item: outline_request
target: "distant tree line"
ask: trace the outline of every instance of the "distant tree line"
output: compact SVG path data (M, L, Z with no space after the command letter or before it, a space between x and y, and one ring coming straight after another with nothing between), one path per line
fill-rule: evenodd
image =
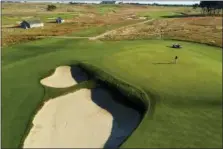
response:
M120 2L117 4L123 5L121 4L134 5L144 5L159 6L171 6L178 7L176 6L181 7L183 6L184 7L191 7L191 5L183 4L157 4L159 3L148 4L135 2L131 2L127 3ZM100 4L114 4L117 2L115 1L111 1L107 0L109 1L101 1ZM78 2L72 1L74 2L69 2L69 4L87 4L84 2Z
M81 2L69 2L69 4L85 4L87 3Z
M116 1L101 1L100 4L115 4L116 3ZM69 2L69 4L88 4L84 2ZM89 4L89 3L88 3Z
M198 8L198 7L202 9L202 13L211 14L217 14L222 13L223 5L223 1L200 1L200 4L194 4L193 7L194 9Z
M9 1L1 1L1 3L19 3L19 1L11 1L7 0Z
M162 4L154 3L150 4L142 3L132 2L126 3L120 2L117 4L121 4L136 5L141 5L156 6L168 6L173 7L171 6L178 7L183 7L181 6L186 7L191 7L191 5L183 4Z
M101 1L100 5L101 4L115 4L117 2L115 1Z
M202 13L213 14L218 14L222 12L223 6L223 2L221 1L200 1L200 4L194 4L193 7L194 9L199 8L201 8L202 12ZM187 4L160 4L156 3L150 4L145 4L136 2L132 2L126 3L120 2L117 4L123 5L121 4L136 5L143 5L154 6L158 6L175 7L190 7L193 5ZM117 1L105 0L103 2L102 0L100 4L115 4L116 2ZM84 2L70 2L70 4L87 4Z

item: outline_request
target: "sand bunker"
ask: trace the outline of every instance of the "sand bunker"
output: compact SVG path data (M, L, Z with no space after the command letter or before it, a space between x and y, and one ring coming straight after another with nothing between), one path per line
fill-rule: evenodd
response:
M87 76L80 68L76 67L64 66L59 66L61 67L57 67L54 73L50 76L41 80L40 82L41 84L49 87L58 88L63 88L70 87L82 81L87 80ZM74 77L75 75L75 80L73 79Z
M33 126L24 142L23 148L104 148L117 148L132 132L138 125L141 119L139 112L114 100L111 94L108 90L100 88L93 89L82 89L78 91L52 99L46 102L36 115L33 121ZM53 87L68 87L87 79L87 76L82 70L77 67L61 66L56 69L53 75L42 80L41 81L42 84Z
M140 121L140 114L135 110L131 108L125 106L113 100L110 93L104 89L97 88L92 90L86 89L82 89L73 93L58 97L49 101L45 103L41 110L36 115L33 122L34 125L27 137L24 143L23 148L99 148L116 147L122 143L125 138L131 134L131 133L137 126Z

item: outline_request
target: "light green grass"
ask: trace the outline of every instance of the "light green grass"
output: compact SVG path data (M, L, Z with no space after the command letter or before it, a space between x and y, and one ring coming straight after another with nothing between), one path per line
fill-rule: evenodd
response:
M69 36L74 36L85 37L89 37L94 36L100 34L104 32L108 29L107 26L102 26L104 27L91 27L75 32L68 35Z
M44 22L55 21L55 20L58 17L62 17L64 19L71 19L76 17L79 15L76 13L60 13L56 12L53 14L48 14L46 13L33 15L26 14L21 16L21 15L6 16L2 15L2 21L3 25L19 24L16 22L20 22L24 20L37 19L39 19ZM26 18L26 17L30 17L31 18ZM50 19L48 18L52 18L53 19ZM53 18L54 18L56 18L54 19Z
M101 7L103 8L99 8L99 10L98 10L100 14L105 14L109 12L115 12L116 9L112 8L105 8Z
M180 7L176 9L175 7L164 7L158 6L156 10L149 10L146 12L141 12L137 14L138 16L145 17L153 18L157 19L165 17L178 16L179 18L182 14L183 17L184 14L191 15L199 14L202 12L198 9L194 9L191 7Z
M115 24L106 25L102 26L97 26L91 27L75 32L68 35L69 36L73 36L86 37L90 37L98 35L110 30L125 26L139 22L138 20L128 20L130 21L125 21Z
M16 21L20 21L21 19L21 17L13 17L5 16L3 15L1 19L2 19L2 25L16 24Z
M166 47L176 41L166 40L151 40L123 41L109 42L66 39L46 39L17 45L2 49L2 147L14 148L18 146L24 134L30 118L38 105L43 100L44 94L44 89L38 82L46 73L60 65L64 65L72 63L76 61L86 62L96 66L108 73L134 85L138 86L147 92L153 93L157 102L152 120L145 117L145 123L139 126L138 130L123 145L123 147L139 147L148 148L163 147L168 148L177 147L220 148L222 145L222 54L221 48L186 42L179 42L184 47L181 49L174 49ZM163 63L171 61L176 54L179 58L179 63L175 65L173 64L152 64L155 63Z
M79 15L76 13L57 13L53 14L49 14L45 15L45 14L35 16L41 19L43 21L47 21L45 22L49 21L53 21L51 20L55 21L56 17L57 18L60 17L64 19L69 19L77 17ZM55 18L55 19L49 19L50 18Z
M116 13L116 11L121 7L119 5L109 4L102 4L95 6L99 14L104 15L110 12Z

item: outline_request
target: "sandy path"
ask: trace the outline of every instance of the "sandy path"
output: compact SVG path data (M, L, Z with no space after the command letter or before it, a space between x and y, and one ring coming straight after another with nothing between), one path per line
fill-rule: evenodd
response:
M113 100L110 94L106 90L99 88L91 90L87 89L82 89L76 92L61 96L54 99L50 100L44 104L43 108L38 112L34 119L33 123L34 125L26 139L23 148L92 148L113 147L117 147L133 130L138 124L140 120L140 114L136 111L118 103Z
M57 67L54 73L50 76L41 80L40 82L41 84L49 87L58 88L64 88L72 86L76 84L80 81L83 81L87 79L87 75L78 68L67 66L59 66L61 67ZM76 77L76 80L73 79L73 77ZM77 75L78 74L80 75Z
M147 23L148 22L150 22L154 20L152 19L150 20L143 21L136 23L124 26L111 30L99 35L94 37L90 37L89 40L96 40L104 37L110 34L111 34L117 30L122 29L128 27L134 26Z

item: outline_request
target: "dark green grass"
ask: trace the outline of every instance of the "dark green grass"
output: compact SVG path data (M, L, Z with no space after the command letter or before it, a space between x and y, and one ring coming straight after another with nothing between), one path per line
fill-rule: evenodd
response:
M171 17L177 16L180 17L182 17L186 15L197 15L201 13L201 11L197 9L196 10L191 7L183 7L176 9L176 7L161 7L163 6L159 7L155 8L157 9L153 8L156 10L149 10L149 8L147 12L141 12L137 14L139 16L158 19L160 18Z
M109 42L66 39L44 39L44 40L32 42L1 49L5 52L2 53L3 62L2 67L2 147L18 147L31 117L37 107L43 99L44 95L44 90L38 82L46 73L60 65L72 64L74 61L78 61L96 66L108 74L142 89L153 98L157 101L154 114L152 119L145 117L144 121L135 132L121 147L143 147L147 148L164 147L170 148L174 147L178 147L218 148L222 147L222 61L222 54L221 48L213 47L200 44L184 42L178 42L184 47L181 49L174 49L167 47L176 41L166 40L151 40L123 41ZM167 63L171 61L176 54L179 58L178 64L153 64L156 63ZM110 79L105 77L103 79ZM118 82L111 82L114 84Z
M160 18L163 16L173 16L179 14L179 13L171 11L155 11L153 12L146 12L140 13L137 15L144 17L153 18L157 18L155 19Z
M139 87L134 86L126 82L125 81L110 75L104 71L99 68L88 63L82 63L76 65L81 68L91 76L92 76L95 81L96 81L98 85L105 88L109 88L113 93L117 93L118 95L122 95L126 97L122 98L122 102L136 108L137 110L142 112L146 112L149 110L150 106L150 96L152 99L152 96L151 96L146 93ZM126 98L128 101L127 103L125 100Z
M70 93L82 88L92 88L96 86L96 82L92 80L88 81L85 81L80 83L80 84L67 88L62 88L58 89L47 87L45 87L45 94L44 99L46 100L60 96Z
M116 11L118 11L121 7L121 6L113 4L101 4L94 7L97 9L97 10L99 14L104 15L110 12L116 13Z

